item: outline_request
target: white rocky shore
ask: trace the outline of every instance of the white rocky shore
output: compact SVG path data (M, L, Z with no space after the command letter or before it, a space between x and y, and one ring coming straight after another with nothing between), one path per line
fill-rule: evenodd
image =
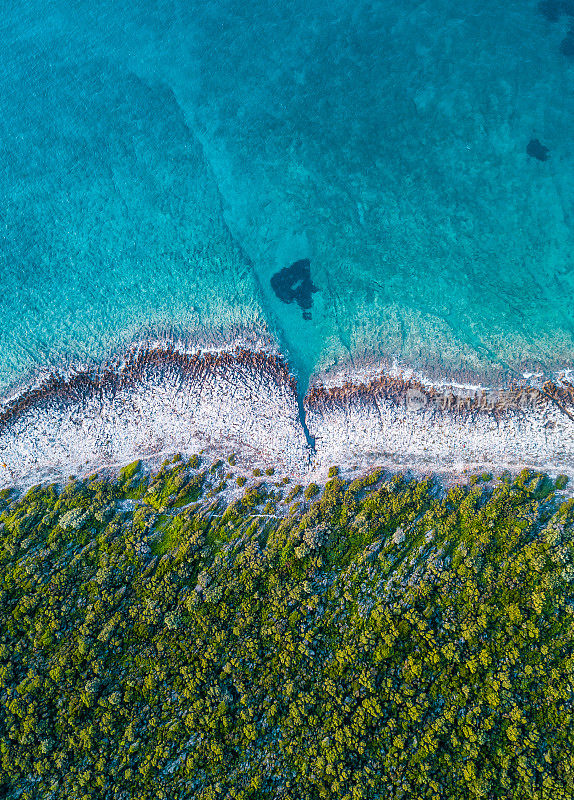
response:
M196 354L151 350L133 354L118 367L59 379L55 377L7 405L0 416L0 488L93 473L100 468L116 468L137 458L154 460L179 452L189 455L204 450L214 454L238 453L245 465L268 466L300 480L321 480L334 463L350 474L377 464L393 470L409 469L416 473L455 476L478 470L515 472L524 467L574 477L574 387L567 381L539 386L518 385L499 390L423 383L398 376L380 376L365 383L313 388L302 403L309 437L304 430L295 383L281 357L265 352L234 351Z
M551 402L525 410L509 409L500 413L454 412L433 407L411 408L407 402L398 404L390 400L373 397L370 402L349 403L326 410L308 411L307 418L309 429L316 439L316 467L326 468L331 464L347 464L351 467L367 463L375 463L394 470L410 469L417 473L434 473L450 477L485 469L497 473L507 469L514 473L525 467L555 475L562 473L574 478L574 421Z
M140 358L122 368L119 382L104 376L94 388L87 379L63 386L61 391L46 391L35 400L22 404L0 428L0 486L23 485L75 475L89 474L101 468L120 466L137 458L154 459L177 452L193 454L205 449L213 453L238 451L255 463L273 464L286 473L302 473L307 467L309 454L291 379L284 365L273 356L263 354L252 359L243 350L243 356L216 353L165 360L165 354L143 364Z

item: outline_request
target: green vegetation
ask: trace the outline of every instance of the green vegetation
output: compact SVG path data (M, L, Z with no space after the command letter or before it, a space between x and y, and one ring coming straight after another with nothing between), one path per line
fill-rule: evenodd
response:
M305 491L304 495L307 500L309 500L317 496L320 492L319 486L315 483L311 483Z
M199 800L263 798L371 800L543 798L561 800L574 797L573 677L574 673L574 500L560 501L550 478L529 471L486 485L483 479L445 491L431 480L415 481L377 471L348 484L334 473L324 489L290 506L296 488L283 501L270 482L248 486L242 498L224 501L215 491L222 483L222 462L202 469L197 458L165 463L157 475L147 475L139 462L123 469L115 482L94 476L58 487L36 487L20 498L5 490L0 495L0 796L14 799L193 798Z
M296 484L296 485L292 487L291 491L287 497L285 502L289 503L302 492L303 487L299 484Z

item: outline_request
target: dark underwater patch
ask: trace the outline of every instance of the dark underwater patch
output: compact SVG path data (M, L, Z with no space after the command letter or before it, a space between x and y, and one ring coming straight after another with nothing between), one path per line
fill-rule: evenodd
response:
M557 22L562 14L574 14L574 2L567 0L543 0L538 5L538 10L549 22Z
M542 0L538 5L538 12L543 15L547 21L554 23L559 21L562 15L568 16L574 19L574 0ZM567 33L566 37L562 41L560 47L560 52L569 59L574 60L574 26L572 26Z
M282 302L289 304L295 301L303 311L303 319L308 320L312 318L309 310L312 306L312 294L320 290L312 283L310 272L310 259L301 259L275 273L270 280L271 286L276 295Z
M560 47L560 52L568 58L574 61L574 28L571 28L568 32L566 36L562 41Z
M549 153L549 148L541 144L541 142L537 139L531 139L527 146L526 151L528 155L541 161L547 161Z
M542 0L538 5L538 10L549 22L557 22L562 15L574 16L574 0Z

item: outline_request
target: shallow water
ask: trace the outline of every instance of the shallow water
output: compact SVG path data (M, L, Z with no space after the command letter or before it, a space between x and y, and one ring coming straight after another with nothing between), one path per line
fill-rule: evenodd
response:
M240 327L273 334L305 385L312 374L337 365L357 366L367 358L394 360L443 375L504 377L526 369L545 371L574 364L573 184L574 61L560 50L573 20L563 14L553 23L530 2L340 2L195 2L179 0L136 0L129 4L59 0L7 0L1 24L0 107L0 388L38 369L102 358L134 339L158 335L232 341ZM311 305L284 301L272 287L272 276L306 258L310 261ZM545 161L527 153L535 139L549 151Z

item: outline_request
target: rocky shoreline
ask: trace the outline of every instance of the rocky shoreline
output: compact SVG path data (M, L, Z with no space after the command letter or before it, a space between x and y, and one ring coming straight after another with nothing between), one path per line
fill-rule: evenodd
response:
M363 383L347 380L336 386L314 385L301 401L295 380L282 356L265 351L241 349L187 353L168 345L160 348L136 347L118 361L66 376L52 375L5 404L0 414L0 486L51 479L129 462L135 458L203 449L238 451L255 464L267 463L296 476L318 478L333 463L356 471L377 463L397 469L406 468L421 472L459 473L485 466L497 470L527 467L574 475L574 385L565 379L536 385L516 381L505 388L490 389L427 384L417 379L381 374Z
M178 372L180 376L193 380L202 380L206 374L215 375L219 370L247 368L255 373L264 373L278 383L295 387L295 379L290 373L283 359L265 351L253 351L242 349L185 353L167 345L161 348L137 348L128 352L121 361L107 362L100 367L78 372L67 377L53 373L38 385L23 391L13 400L7 402L0 413L0 434L6 425L23 413L45 402L58 401L65 403L83 401L88 394L112 395L146 379L151 379L158 370Z
M379 401L391 402L413 412L427 409L454 414L470 414L485 413L501 419L510 412L516 412L541 409L548 403L552 403L574 422L574 385L565 379L560 382L546 381L539 387L516 381L505 388L486 389L481 387L470 388L447 384L442 387L425 384L416 379L381 375L364 383L345 381L342 385L329 387L317 386L310 389L305 398L305 403L310 410L328 411L351 404L361 405Z
M296 472L306 468L309 460L308 447L299 417L295 381L282 359L268 352L240 350L215 352L185 353L167 347L160 349L139 348L128 353L122 361L66 377L51 376L39 386L25 392L5 405L0 417L0 483L4 485L57 478L71 473L80 474L127 463L136 457L151 458L175 452L196 452L207 449L244 452L256 461L275 463L285 471Z

